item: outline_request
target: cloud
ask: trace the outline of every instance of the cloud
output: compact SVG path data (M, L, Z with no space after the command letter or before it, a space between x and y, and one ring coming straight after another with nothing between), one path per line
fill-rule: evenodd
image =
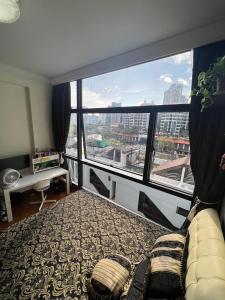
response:
M107 107L111 102L110 100L103 97L99 94L95 92L91 91L87 89L83 89L83 103L84 107Z
M166 83L170 83L169 84L173 83L173 80L170 74L162 74L160 77L160 79Z
M188 51L190 52L186 52L172 56L169 58L171 59L173 63L178 64L186 63L190 65L192 65L193 56L192 52Z
M129 88L131 89L127 89L121 90L121 93L128 94L138 94L143 92L147 89L141 88Z
M121 101L121 95L122 91L120 87L117 85L113 85L115 86L107 87L106 87L102 89L100 94L102 98L107 99L107 103L110 103L114 101L114 102L117 101L117 102Z
M188 80L181 78L179 78L178 77L177 82L183 84L181 85L188 86L190 84Z
M120 87L118 85L114 85L114 86L102 88L104 89L102 90L104 94L110 94L120 91Z

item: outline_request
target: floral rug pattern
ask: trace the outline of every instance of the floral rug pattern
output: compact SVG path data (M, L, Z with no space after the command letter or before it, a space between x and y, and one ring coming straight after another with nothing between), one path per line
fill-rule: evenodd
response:
M132 263L139 262L149 254L155 240L161 235L167 233L167 230L132 214L121 208L103 199L84 190L80 190L60 201L49 209L45 209L33 216L13 225L5 232L0 234L0 299L50 299L70 299L81 300L88 299L88 276L98 261L109 254L120 254L128 258Z

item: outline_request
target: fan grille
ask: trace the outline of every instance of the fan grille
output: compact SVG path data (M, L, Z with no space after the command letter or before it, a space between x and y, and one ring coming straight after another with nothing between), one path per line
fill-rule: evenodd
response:
M20 173L17 170L8 168L9 169L5 169L0 172L0 187L4 188L8 188L13 186L16 185L20 177Z
M5 184L11 184L16 181L17 181L18 177L18 173L14 171L10 171L12 172L6 174L3 180Z

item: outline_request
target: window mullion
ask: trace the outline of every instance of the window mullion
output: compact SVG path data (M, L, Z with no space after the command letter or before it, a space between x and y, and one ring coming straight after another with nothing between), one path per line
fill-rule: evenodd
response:
M81 110L82 106L82 80L78 80L77 83L77 144L78 162L78 187L81 188L83 184L83 175L82 156L82 114Z
M84 154L85 160L87 158L87 154L86 143L85 135L84 122L83 114L81 111L81 118L82 132L83 142Z
M143 176L143 181L149 181L150 173L152 165L152 161L154 149L154 140L155 132L157 117L157 112L152 112L150 115L149 121L148 132L146 147L145 161L144 165Z

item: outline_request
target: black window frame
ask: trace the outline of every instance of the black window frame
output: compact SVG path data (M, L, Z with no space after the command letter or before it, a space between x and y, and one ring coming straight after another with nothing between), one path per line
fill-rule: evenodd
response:
M89 108L82 108L82 78L77 81L77 108L71 108L71 114L76 113L77 115L77 158L71 155L65 154L65 157L78 162L78 187L81 188L83 184L83 165L87 165L127 179L174 195L185 199L191 201L193 197L193 194L174 187L153 181L150 178L150 174L153 160L154 150L154 142L157 118L158 113L190 112L190 104L177 104L137 106L117 107ZM142 180L133 176L135 174L141 176L141 175L134 172L125 170L99 161L88 158L87 157L84 129L83 115L93 113L111 113L109 114L118 113L150 113L148 128L146 147L144 166ZM82 156L82 148L84 151L84 159ZM118 172L122 170L124 173Z

